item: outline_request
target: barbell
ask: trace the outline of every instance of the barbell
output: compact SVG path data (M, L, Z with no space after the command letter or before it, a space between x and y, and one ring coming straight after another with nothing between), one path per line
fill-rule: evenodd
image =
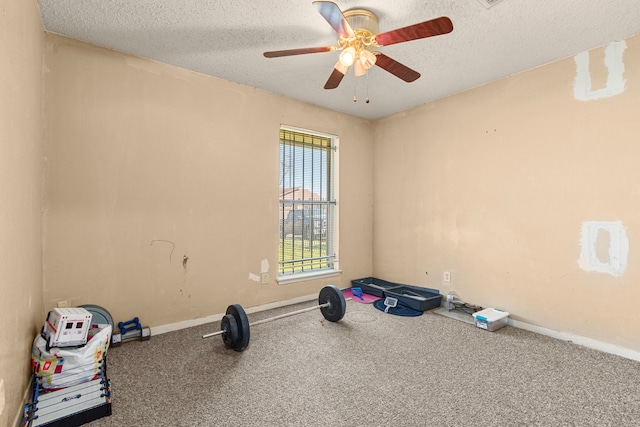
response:
M233 304L227 307L226 314L222 317L220 325L222 330L215 332L203 335L202 338L209 338L221 334L226 348L231 348L238 352L242 352L248 345L250 337L250 327L269 322L286 317L314 310L319 308L325 319L336 323L344 317L346 310L346 300L340 290L335 285L328 285L321 289L318 299L318 305L302 309L260 320L250 324L246 313L243 307L239 304Z

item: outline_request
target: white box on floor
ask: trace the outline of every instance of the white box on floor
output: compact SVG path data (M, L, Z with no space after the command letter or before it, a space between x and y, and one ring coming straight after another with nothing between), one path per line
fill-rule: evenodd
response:
M89 329L91 325L92 315L89 311L83 308L56 308L49 313L42 332L45 339L47 340L49 347L61 347L78 346L86 344Z
M474 313L471 315L474 317L476 326L482 329L490 331L494 331L501 328L506 325L507 326L509 313L508 312L492 308L488 308Z

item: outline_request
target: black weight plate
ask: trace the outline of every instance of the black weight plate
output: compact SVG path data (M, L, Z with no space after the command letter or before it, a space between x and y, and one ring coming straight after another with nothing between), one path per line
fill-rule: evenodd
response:
M331 304L326 307L321 307L321 312L326 319L332 322L336 322L342 319L346 312L346 302L342 293L335 285L328 285L321 289L318 301L320 305L327 303Z
M239 338L238 331L238 326L234 316L227 314L221 319L221 330L223 330L222 338L226 348L232 348L236 346Z
M240 304L235 304L228 306L226 313L232 315L235 319L237 324L238 330L238 338L235 345L231 348L238 352L242 352L248 345L250 337L250 327L248 318L244 309Z

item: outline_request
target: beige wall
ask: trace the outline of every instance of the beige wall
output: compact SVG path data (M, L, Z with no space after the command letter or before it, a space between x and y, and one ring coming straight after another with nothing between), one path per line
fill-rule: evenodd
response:
M248 307L314 293L327 282L348 287L350 279L369 275L456 292L465 301L508 309L515 319L639 350L640 323L632 303L640 297L637 245L640 240L638 176L639 95L640 37L628 39L624 56L626 91L614 97L589 102L577 101L572 94L576 68L573 57L373 123L177 68L107 50L43 32L36 3L0 0L0 194L5 201L0 216L0 245L2 286L0 344L0 425L12 424L29 378L28 353L45 314L59 300L103 305L120 321L137 315L151 327L221 313L229 302L239 302ZM277 260L277 131L280 123L340 135L340 278L280 286L273 282ZM623 222L630 246L626 271L620 277L582 270L578 263L582 222L617 220ZM42 275L41 105L45 110L44 280ZM604 47L591 52L593 88L605 86ZM262 286L248 279L249 274L258 274L265 258L270 266L272 283ZM607 238L598 239L598 257L606 258ZM41 84L42 54L46 61L44 104ZM442 271L452 271L452 284L442 284Z
M510 310L512 318L559 331L576 334L640 351L640 316L634 302L640 300L640 166L640 36L628 39L624 57L626 91L618 96L584 102L574 98L576 63L572 57L375 122L374 154L374 276L389 280L438 288L445 294L453 289L463 301ZM581 269L578 263L583 221L619 221L624 225L629 244L627 268L621 277ZM590 53L590 70L594 90L606 86L605 49L600 47ZM600 261L607 262L608 234L597 239L596 248ZM451 284L442 283L443 271L452 271Z
M0 198L2 202L0 210L0 282L0 380L0 426L11 426L20 411L22 398L27 387L30 374L29 363L31 344L42 323L43 315L42 292L41 218L42 182L41 175L42 169L41 84L44 37L38 9L35 1L0 0Z
M97 47L57 35L46 34L44 115L45 127L44 305L49 310L60 300L70 300L72 305L91 303L106 307L117 322L138 316L144 324L154 327L222 313L231 302L250 307L316 293L326 283L349 287L351 279L372 274L372 126L368 121L295 101L258 90L156 62ZM282 124L338 135L340 139L339 159L340 257L341 277L277 286L279 130ZM263 259L268 261L271 283L265 286L249 279L250 274L260 275Z

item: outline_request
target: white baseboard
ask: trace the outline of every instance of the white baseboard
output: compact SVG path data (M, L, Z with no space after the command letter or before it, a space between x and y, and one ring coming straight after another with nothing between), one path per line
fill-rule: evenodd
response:
M151 336L158 335L165 333L210 323L216 323L221 320L225 313L218 313L202 318L189 320L155 327L151 327ZM304 302L315 300L318 298L318 294L314 294L281 301L244 309L249 314L287 306Z
M514 327L537 333L564 341L571 342L585 347L620 356L631 360L640 361L640 352L636 351L612 344L570 333L557 331L510 318L508 318L508 324ZM450 311L444 305L439 306L434 312L457 320L461 320L472 324L476 324L472 316L464 314L460 312Z
M517 320L509 319L509 324L515 327L544 335L561 340L571 342L579 345L619 356L636 361L640 361L640 352L629 349L612 344L570 333L557 331L520 321Z
M32 389L31 384L32 384L30 376L30 382L23 394L22 403L20 407L12 425L16 427L24 427L25 425L23 422L25 414L24 406L31 401L31 397Z
M597 340L565 332L561 332L509 318L509 324L515 327L544 335L561 340L571 342L579 345L619 356L636 361L640 361L640 352ZM207 317L174 323L151 328L151 335L158 335L163 333L175 331L191 327L220 321L225 313L219 313ZM247 313L254 313L304 302L311 301L317 299L317 294L314 294L283 301L266 304L245 309Z

